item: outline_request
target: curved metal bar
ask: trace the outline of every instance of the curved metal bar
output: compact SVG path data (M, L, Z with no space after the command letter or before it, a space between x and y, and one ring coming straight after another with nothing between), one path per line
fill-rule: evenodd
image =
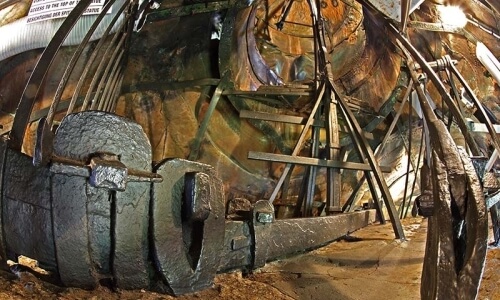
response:
M105 65L105 62L109 61L109 58L112 52L111 51L115 49L121 43L123 43L124 35L117 32L108 46L100 61L96 70L93 75L91 83L86 94L80 111L85 111L89 105L89 103L91 96L95 96L92 91L97 83L97 81L101 75L102 72ZM90 65L89 68L84 70L85 73L82 73L82 78L87 76L89 69L90 71ZM115 44L120 36L121 38L115 46ZM83 85L83 80L81 84ZM122 30L123 28L119 29Z
M68 108L67 113L68 114L72 113L76 104L77 99L81 89L87 77L89 71L100 50L105 43L106 38L101 38L96 46L83 70L72 97L70 104ZM123 12L129 3L125 1L113 19L108 27L103 34L103 37L107 36L116 22L119 17ZM116 39L120 34L128 19L126 19L120 26L114 36L108 48L113 44ZM107 55L104 53L103 58Z
M123 43L120 43L118 47L114 51L106 67L98 85L92 104L91 109L95 109L100 110L102 109L102 102L104 98L106 92L106 88L109 84L112 79L113 71L114 71L118 61L121 59L124 53L123 45L125 44L126 39L126 35L124 35Z
M110 85L109 83L109 88L108 95L105 99L105 103L103 106L103 111L110 112L110 109L113 105L115 95L117 87L120 77L122 74L122 68L119 68L114 74L114 75Z
M107 76L112 64L110 62L115 59L119 51L122 47L124 42L127 37L127 34L123 34L122 37L116 47L107 61L108 62L100 79L101 79L97 87L94 97L92 101L91 108L92 110L97 109L97 102L100 95L100 90L103 88L104 80ZM94 76L94 77L89 88L89 92L93 90L97 83L99 76ZM88 93L84 101L84 106L82 106L82 111L86 109L91 93ZM96 73L100 73L104 64L104 58L99 65Z
M6 1L1 1L0 4L0 10L2 10L6 8L19 2L21 1L19 0L4 0Z
M124 56L125 51L123 48L114 62L111 72L110 72L100 100L99 103L98 110L105 110L105 108L110 100L110 87L113 86L116 81L119 70L118 68L122 62L123 54Z
M477 144L473 138L459 110L437 75L418 51L392 24L386 24L389 31L400 43L401 48L409 53L419 64L423 71L427 74L429 79L431 80L443 99L456 120L459 127L471 151L474 156L479 156L481 153Z
M67 36L83 13L87 8L91 4L92 0L81 0L75 7L64 21L59 29L54 36L51 41L42 54L27 83L16 112L16 115L13 122L12 130L9 137L9 147L16 150L21 150L26 129L29 122L30 115L41 85L47 75L48 71L54 60L56 54Z
M248 58L253 72L259 81L264 84L269 85L283 85L283 81L281 79L265 62L262 56L257 48L254 31L255 25L255 20L257 9L257 5L254 5L251 11L247 20L246 31L246 35Z
M124 74L123 70L121 70L116 83L113 90L112 97L113 101L110 101L109 105L110 106L106 108L105 111L113 113L116 108L117 103L118 101L118 97L120 93L121 89L122 81L123 83Z
M458 79L469 95L471 97L472 101L482 116L484 120L485 124L492 139L495 149L500 152L500 143L493 125L490 120L486 113L483 106L470 87L458 70L451 61L450 57L447 55L444 57L448 64L448 66L452 72Z
M76 49L67 65L62 77L56 90L53 100L46 118L46 122L49 127L48 128L52 127L55 111L56 111L60 101L63 92L65 88L70 76L73 71L75 66L92 35L101 21L107 13L108 11L117 0L112 0L106 3L101 12L96 19ZM110 24L111 27L115 24Z

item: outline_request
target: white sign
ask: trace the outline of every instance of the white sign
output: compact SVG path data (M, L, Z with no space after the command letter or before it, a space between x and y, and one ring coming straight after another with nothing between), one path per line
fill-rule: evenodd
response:
M77 4L80 0L33 0L30 9L28 13L27 22L28 24L50 19L62 18L66 17ZM104 5L105 0L92 0L92 2L83 14L84 15L95 15L101 13ZM107 13L111 13L111 8L110 8Z

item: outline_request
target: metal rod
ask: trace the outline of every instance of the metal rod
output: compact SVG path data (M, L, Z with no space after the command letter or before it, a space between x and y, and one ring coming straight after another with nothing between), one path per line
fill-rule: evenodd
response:
M116 100L115 98L117 90L117 87L119 83L120 79L123 74L123 68L120 68L115 74L115 78L113 79L113 83L110 88L109 95L107 98L108 99L105 104L103 108L103 111L110 112L110 110Z
M314 201L316 183L317 167L315 166L309 166L308 174L309 173L307 184L307 191L306 196L304 216L307 217L312 217L313 200ZM314 158L318 157L319 151L319 127L312 127L311 150L311 157ZM320 119L320 109L316 113L316 118Z
M98 105L102 98L101 96L103 91L103 87L104 87L108 78L109 73L117 56L121 56L123 53L123 45L128 37L128 35L124 34L116 48L114 50L111 56L107 62L106 66L103 72L98 85L96 89L94 97L92 101L91 109L95 111L98 107Z
M226 84L226 80L224 77L219 83L214 92L211 98L210 103L205 113L204 118L202 122L199 127L194 140L193 141L192 147L188 157L188 159L194 161L198 159L200 146L203 139L205 135L210 120L224 89L224 87Z
M126 34L119 32L117 32L114 36L112 40L106 49L92 77L92 80L87 91L83 104L80 111L87 111L88 107L92 105L90 102L91 95L92 93L95 99L98 93L93 91L98 81L102 75L106 65L109 61L114 52L123 45L124 41L126 38ZM118 36L120 38L118 41Z
M403 34L406 30L407 23L409 15L410 9L410 0L401 0L401 20L400 29Z
M289 0L285 5L284 9L279 21L275 24L278 30L282 30L287 17L289 13L294 0Z
M52 125L54 117L54 114L61 99L62 93L63 93L70 76L75 66L92 35L101 21L106 15L108 10L112 7L116 0L113 0L107 3L106 3L101 12L97 17L80 43L74 52L70 60L67 65L57 88L54 95L53 100L46 118L46 122L50 129Z
M113 100L109 102L108 106L103 109L107 112L113 112L112 110L116 103L118 99L121 89L121 85L124 75L124 68L121 68L118 73L117 79L115 83L111 92L110 98Z
M487 128L496 150L500 151L500 142L498 139L497 134L492 123L491 123L490 119L486 113L482 104L477 97L466 81L455 66L452 64L447 65L451 70L454 75L456 76L471 98L474 104L484 120L483 121ZM445 56L446 60L450 60L449 56Z
M411 190L409 199L408 204L405 211L404 218L406 218L409 208L411 205L411 201L413 197L414 192L417 181L418 173L419 175L418 171L420 167L420 162L422 157L424 140L424 130L422 127L421 131L421 135L419 151L417 162L417 167L414 173L415 173L415 175Z
M40 58L27 83L20 100L12 126L12 130L10 134L9 143L10 148L17 150L21 150L26 129L36 98L40 90L42 84L47 75L50 68L60 47L80 17L93 0L81 0L75 7L66 18L45 49Z
M423 71L427 74L428 78L432 81L434 85L448 106L453 115L456 120L459 127L462 133L474 156L479 156L480 154L479 148L476 143L469 131L463 117L448 93L437 75L427 63L420 53L418 51L392 24L388 24L387 26L389 30L394 36L402 45L402 49L406 49L415 59L421 66Z
M298 140L293 150L291 156L295 156L299 153L302 148L303 143L307 133L312 124L314 120L314 116L322 100L323 95L325 91L325 83L321 81L320 86L319 93L316 99L315 105L314 105L310 114L302 130ZM291 169L291 164L287 163L270 197L269 201L271 204L275 200L278 193L288 173Z
M74 91L71 101L66 114L69 114L73 112L75 107L76 101L78 98L80 91L87 77L87 75L93 64L97 56L101 49L105 44L106 38L114 25L129 3L125 1L123 5L119 9L119 10L109 25L104 32L103 37L100 39L91 55L88 60L81 74L77 84ZM107 49L109 49L116 41L127 21L124 21L117 30L112 39ZM102 58L103 60L107 55L107 50L106 50Z
M103 93L102 94L101 99L99 102L98 110L103 110L107 106L110 99L109 95L111 87L115 84L119 71L118 69L122 62L122 59L125 52L125 49L121 49L121 50L118 56L113 62L113 66L110 72L105 84Z
M407 164L406 177L403 195L402 203L399 208L400 218L403 218L404 207L406 202L406 199L408 188L410 172L411 158L412 136L412 132L411 128L412 122L412 109L409 110L408 123L408 136L409 134L407 151L408 157ZM416 177L417 169L416 171L414 166L413 168L415 173L415 177Z

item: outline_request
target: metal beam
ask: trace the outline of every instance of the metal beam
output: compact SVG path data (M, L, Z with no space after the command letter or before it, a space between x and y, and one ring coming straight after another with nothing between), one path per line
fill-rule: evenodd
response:
M369 164L360 163L352 162L346 162L330 160L314 158L306 157L294 156L279 154L269 153L250 151L248 155L248 159L252 159L268 161L302 165L322 167L330 168L354 170L373 171ZM385 166L381 166L380 169L384 172L390 172L392 168Z

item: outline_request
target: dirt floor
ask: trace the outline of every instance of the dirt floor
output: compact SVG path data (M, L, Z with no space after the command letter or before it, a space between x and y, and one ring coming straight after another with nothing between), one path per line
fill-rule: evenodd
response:
M0 277L0 299L159 299L180 299L184 300L199 299L267 299L271 300L290 299L403 299L407 300L419 299L420 279L426 234L426 222L418 218L404 220L403 224L408 239L407 243L395 240L390 224L382 225L373 225L358 231L341 240L311 252L267 264L264 268L244 276L240 273L221 274L217 276L213 288L204 291L175 298L170 296L144 291L112 291L103 287L93 291L59 287L43 282L28 272L22 272L18 274L2 273ZM497 285L500 280L500 249L489 249L486 266L478 299L500 299L500 290Z

